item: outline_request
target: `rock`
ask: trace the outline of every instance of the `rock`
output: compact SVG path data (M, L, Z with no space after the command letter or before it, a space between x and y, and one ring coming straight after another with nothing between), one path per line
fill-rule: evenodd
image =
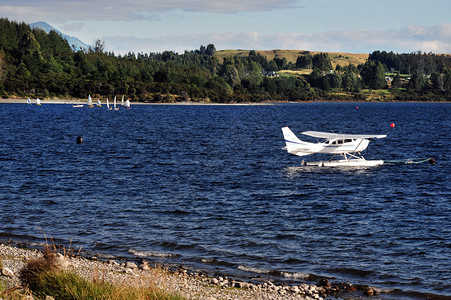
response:
M114 260L110 259L109 261L108 259L108 264L114 266L116 266L120 264L118 263Z
M63 255L61 253L57 253L55 257L55 263L58 268L66 270L68 268L69 264L69 262L67 258Z
M346 287L345 290L345 291L350 292L354 292L358 290L352 285L350 285Z
M187 272L187 271L183 265L179 265L181 266L178 266L177 271L182 274L186 274Z
M299 287L303 292L304 290L304 292L308 290L308 285L304 283L300 285Z
M363 295L368 296L373 296L375 294L373 289L371 288L367 288L363 293Z
M291 292L295 293L299 293L299 287L297 286L291 286L290 288Z
M224 281L220 281L219 285L222 287L227 287L229 284L229 282L226 278Z
M14 274L12 270L6 267L3 267L1 270L1 274L8 277L14 277Z
M329 290L331 292L334 291L338 290L334 287L317 287L317 293L321 295L324 295L328 293Z
M125 265L125 268L128 269L128 268L131 269L138 269L138 267L135 263L131 262L127 262Z
M343 291L348 292L354 292L358 290L350 283L346 282L339 282L341 283L336 283L336 286L337 292Z
M210 281L211 284L218 285L219 284L219 280L216 278L211 278Z
M331 285L331 284L328 279L324 278L322 278L322 280L321 278L317 284L317 286L324 287L330 287Z
M140 265L140 269L144 270L148 270L150 269L149 265L147 261L143 260L141 264Z
M311 285L308 287L308 291L311 293L313 293L317 292L316 287L315 285Z

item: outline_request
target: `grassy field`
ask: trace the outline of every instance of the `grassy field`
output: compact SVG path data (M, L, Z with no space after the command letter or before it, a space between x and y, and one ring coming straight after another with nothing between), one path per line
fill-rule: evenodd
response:
M303 69L301 70L296 71L290 70L283 70L276 72L279 73L280 75L295 76L299 76L297 77L304 75L308 75L313 71L309 69Z
M358 54L335 52L327 52L332 62L332 66L334 67L339 64L343 66L350 64L357 65L365 63L368 58L369 54ZM312 55L319 53L314 51L296 50L256 50L256 52L264 56L270 61L276 57L281 58L286 58L288 62L295 63L298 56L309 53ZM247 57L249 54L249 50L218 50L215 54L221 62L224 57L236 56L241 57Z

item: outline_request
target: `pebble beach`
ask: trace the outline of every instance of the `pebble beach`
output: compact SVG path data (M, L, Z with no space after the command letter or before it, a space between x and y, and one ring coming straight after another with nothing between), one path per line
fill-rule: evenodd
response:
M134 285L152 285L158 288L181 296L187 299L271 299L325 299L328 295L337 291L338 287L333 287L327 281L321 286L310 284L303 284L294 286L284 285L277 285L269 281L259 284L234 280L224 276L212 277L205 274L193 272L180 267L175 272L161 266L151 266L147 261L136 262L111 260L101 261L94 258L87 258L79 256L65 256L58 253L59 264L62 268L74 271L87 280L99 279L114 283ZM44 255L41 251L34 249L25 249L0 243L0 282L5 289L3 296L0 291L0 298L8 299L8 291L19 291L24 289L18 275L27 260L39 258ZM356 288L349 284L340 291L355 292Z

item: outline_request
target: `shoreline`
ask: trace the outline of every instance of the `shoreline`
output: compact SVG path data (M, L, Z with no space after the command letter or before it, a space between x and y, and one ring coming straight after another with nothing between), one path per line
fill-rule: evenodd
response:
M266 105L289 104L321 103L326 102L335 103L451 103L451 101L379 101L340 100L309 100L307 101L273 101L257 102L235 103L218 103L196 102L187 101L187 102L162 103L140 102L131 102L131 106L138 105L205 105L226 106L230 105L235 106L253 106ZM49 104L86 105L86 99L41 99L41 104ZM9 98L7 99L0 99L0 104L27 104L27 98ZM101 101L102 106L106 105L106 100ZM35 105L36 100L32 98L32 105ZM110 103L111 107L113 105Z
M62 255L58 254L61 264L65 269L74 271L87 280L95 280L100 275L103 280L113 283L120 283L129 286L136 283L152 284L165 291L178 294L187 299L234 299L238 300L263 299L285 300L296 299L313 299L322 300L331 295L340 299L340 295L345 295L353 297L379 295L379 290L366 286L354 286L349 283L332 284L326 279L322 279L316 284L310 284L304 283L297 285L275 284L269 279L257 284L252 282L233 279L223 275L212 275L187 269L183 265L176 268L157 264L151 267L145 259L140 262L134 261L126 261L110 259L103 261L95 257L88 258L80 255ZM14 290L25 290L17 276L27 260L40 258L44 255L41 250L34 248L25 248L16 246L10 242L6 244L0 241L0 299L2 295L2 287L7 291ZM63 251L64 254L72 251Z
M280 103L278 102L259 102L255 103L251 102L247 103L217 103L195 102L184 102L162 103L138 102L131 102L131 106L138 105L219 105L234 105L238 106L261 105L272 105ZM83 104L81 105L86 105L86 100L78 99L70 100L72 99L63 100L65 99L56 99L42 100L41 98L41 104L57 104L78 105ZM0 99L0 104L27 104L27 99L23 98L19 98L15 99ZM106 100L101 101L102 106L106 106ZM35 105L36 100L34 98L32 101L32 105ZM289 103L287 102L279 102L282 103ZM94 106L97 104L93 102ZM109 105L112 106L112 103Z

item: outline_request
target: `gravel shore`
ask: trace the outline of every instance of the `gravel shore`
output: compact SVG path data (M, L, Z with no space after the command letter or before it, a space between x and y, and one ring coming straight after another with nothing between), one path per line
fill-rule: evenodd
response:
M61 266L68 269L74 270L81 276L89 280L98 279L124 284L136 284L140 285L151 284L161 289L176 293L188 299L289 299L323 299L327 289L315 285L283 286L275 285L269 281L262 284L255 284L228 279L227 277L211 277L180 268L179 270L170 272L161 267L150 266L145 260L139 264L135 262L99 261L78 256L69 257L59 254ZM19 271L24 265L26 260L42 257L43 253L37 250L23 249L0 243L0 283L7 289L23 288L18 277Z

